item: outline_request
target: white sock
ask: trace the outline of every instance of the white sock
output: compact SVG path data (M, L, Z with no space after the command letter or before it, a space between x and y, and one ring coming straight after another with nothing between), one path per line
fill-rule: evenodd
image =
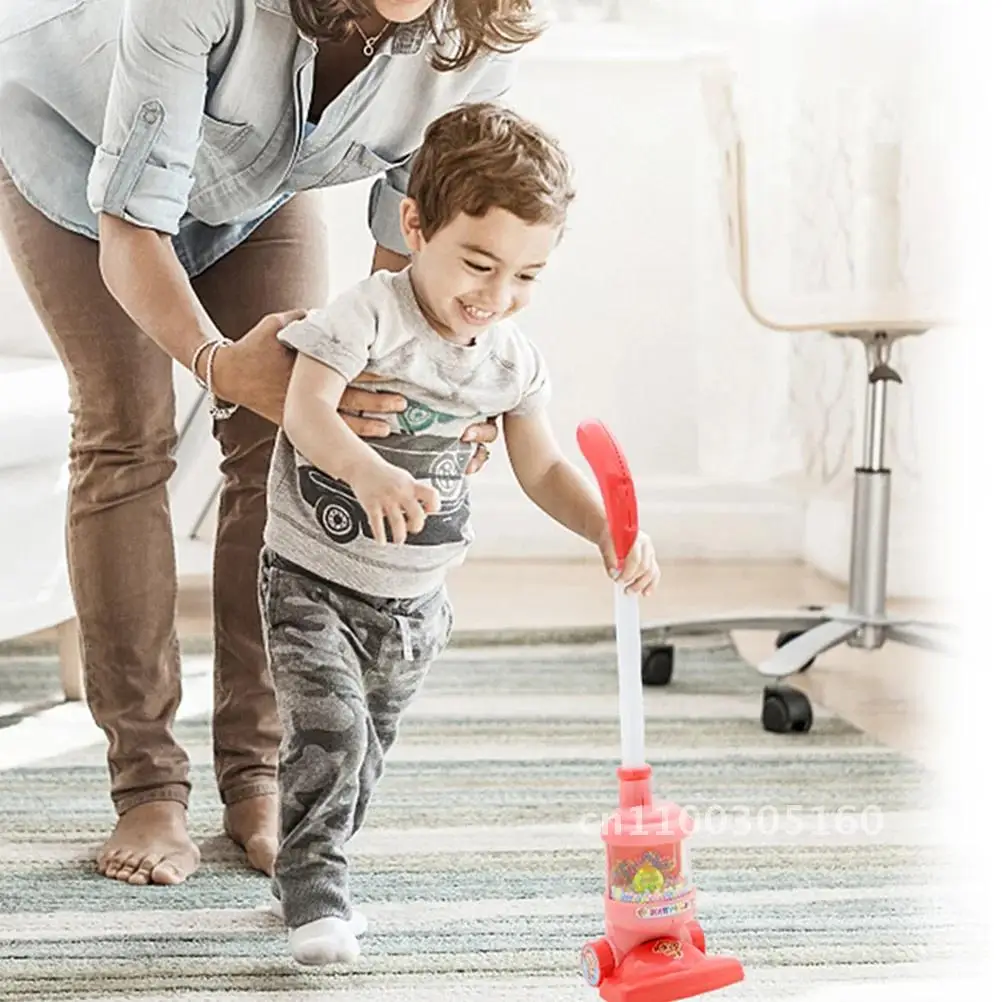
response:
M360 956L359 944L348 922L338 918L322 918L289 931L289 943L293 958L299 963L306 965L351 964Z
M357 910L353 910L348 926L355 937L359 937L365 935L368 930L368 923L365 915ZM269 909L273 915L284 920L284 914L281 902L279 899L272 896L270 902Z

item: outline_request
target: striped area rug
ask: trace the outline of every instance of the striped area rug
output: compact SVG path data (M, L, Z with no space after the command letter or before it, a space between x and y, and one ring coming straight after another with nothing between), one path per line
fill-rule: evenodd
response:
M191 819L205 859L201 871L179 888L131 888L95 876L90 859L112 819L106 799L103 743L81 706L47 705L58 686L55 665L43 656L0 659L0 825L0 1000L286 1000L343 999L391 1002L585 1002L598 997L578 976L579 946L602 932L603 855L597 825L616 800L615 771L619 753L615 653L609 644L454 649L439 663L405 723L366 827L352 845L353 895L371 921L360 964L347 972L325 973L298 968L287 958L280 924L265 911L267 880L243 867L232 845L219 835L219 809L213 790L207 710L211 693L208 658L189 657L178 735L192 753L195 788ZM766 734L758 722L762 682L726 642L705 642L680 651L673 686L646 692L647 748L659 793L690 806L697 823L690 852L709 948L742 959L747 980L714 996L722 1001L808 998L820 986L854 983L928 978L957 956L957 937L936 883L942 858L933 834L930 786L922 769L817 707L813 731L797 737Z

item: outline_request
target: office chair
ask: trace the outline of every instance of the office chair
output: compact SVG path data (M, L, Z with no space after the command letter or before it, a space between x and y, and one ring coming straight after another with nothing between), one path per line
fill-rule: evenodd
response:
M777 631L776 652L756 669L772 682L764 688L761 721L767 732L806 733L814 721L810 701L802 691L775 681L808 669L820 654L840 644L872 651L891 641L935 651L952 650L950 625L887 616L886 595L891 487L891 471L886 462L886 409L889 384L903 381L891 363L892 348L900 338L919 335L944 323L939 317L914 313L914 304L895 294L881 297L886 313L840 317L810 315L793 324L766 317L753 298L750 278L745 149L734 108L731 82L727 70L718 66L703 76L703 95L723 167L720 180L728 269L746 308L758 323L772 330L794 334L822 330L834 337L857 339L866 355L867 375L862 456L855 471L849 579L847 605L772 611L744 611L645 627L643 673L646 685L667 685L671 679L675 660L671 636L729 633L738 630Z

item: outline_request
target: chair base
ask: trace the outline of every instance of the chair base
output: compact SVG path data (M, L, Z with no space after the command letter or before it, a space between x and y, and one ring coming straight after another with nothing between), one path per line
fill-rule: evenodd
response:
M760 674L771 679L786 677L805 670L821 654L841 644L871 650L883 647L888 640L931 651L950 654L956 652L955 629L949 625L903 618L861 616L843 606L776 611L749 611L657 625L642 631L643 645L648 652L669 646L673 637L711 635L736 631L774 631L780 634L781 643L775 654L756 667Z
M744 630L773 630L779 633L776 652L757 667L758 673L770 679L779 679L808 669L819 655L843 643L866 651L879 648L889 641L947 654L957 651L953 626L886 615L886 593L891 497L891 472L885 461L887 384L901 382L901 376L889 365L892 336L883 331L855 332L851 335L859 339L866 352L868 367L863 453L855 474L847 607L810 607L798 610L742 612L652 626L642 631L645 685L664 685L671 680L674 658L669 638L687 635L721 634ZM773 685L765 689L762 724L768 730L805 732L811 726L810 704L799 690Z

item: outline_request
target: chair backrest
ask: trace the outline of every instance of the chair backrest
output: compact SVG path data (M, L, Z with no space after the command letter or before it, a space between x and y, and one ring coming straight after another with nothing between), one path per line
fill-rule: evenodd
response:
M744 288L746 258L746 238L743 207L744 193L743 181L744 153L737 127L737 116L734 111L731 75L726 69L714 67L704 73L701 80L703 102L720 164L717 190L719 198L727 269L738 291Z
M800 289L783 290L784 307L792 308L796 318L788 322L769 317L756 303L752 276L747 148L736 109L734 71L725 64L714 64L703 71L701 78L703 102L719 166L717 184L727 269L746 309L758 323L775 330L791 332L821 329L846 332L877 328L908 331L935 325L940 314L914 289L893 287L893 276L887 276L886 260L897 261L900 219L891 214L864 216L861 220L842 220L849 230L837 229L836 239L849 241L844 250L860 286L820 294ZM872 143L865 148L859 196L878 204L896 204L900 164L900 145ZM775 251L777 246L771 235L789 240L789 228L777 217L774 206L769 215L770 241L759 240L760 250Z
M732 74L726 67L715 66L703 73L701 81L704 105L720 164L718 191L726 261L729 273L747 308L754 314L755 310L749 296L747 220L745 198L745 151L734 106Z

